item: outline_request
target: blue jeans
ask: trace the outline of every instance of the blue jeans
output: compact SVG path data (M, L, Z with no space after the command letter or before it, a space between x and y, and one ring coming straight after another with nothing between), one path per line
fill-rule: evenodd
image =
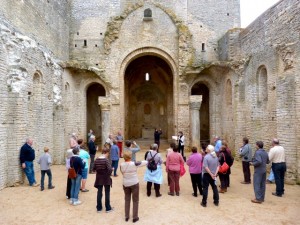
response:
M102 209L102 199L103 193L102 195L103 190L103 186L104 186L105 190L105 205L106 211L108 211L112 209L110 203L110 185L100 185L98 188L97 197L97 205L96 207L98 211L101 211Z
M74 179L71 179L71 201L73 202L78 201L78 197L80 189L81 182L82 176L79 174L76 175L78 176Z
M272 169L274 173L276 188L276 194L282 196L280 195L284 194L284 178L286 170L286 163L284 162L282 163L272 163Z
M47 174L48 178L48 188L52 187L52 174L50 169L48 170L41 170L41 189L44 189L44 182L45 174Z
M31 186L35 183L36 183L34 170L33 163L32 161L25 161L26 168L24 169L23 169L29 182L30 186Z
M114 169L114 176L118 175L117 174L117 172L118 164L119 160L112 160L112 166Z

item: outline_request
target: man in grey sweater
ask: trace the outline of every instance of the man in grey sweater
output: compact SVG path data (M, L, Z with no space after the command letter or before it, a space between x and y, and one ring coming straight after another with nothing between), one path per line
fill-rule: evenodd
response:
M262 141L257 141L256 144L257 151L256 151L252 161L251 163L249 164L254 166L254 174L253 178L254 186L255 199L251 200L254 203L262 203L264 200L266 187L265 189L266 183L265 184L266 176L266 166L269 162L268 154L263 148L264 145Z
M44 182L45 174L47 174L48 178L48 189L53 189L55 186L52 185L52 175L50 167L51 163L52 165L52 160L50 155L49 153L49 149L50 148L46 147L44 149L44 154L41 155L38 161L39 165L40 163L41 173L41 191L45 190L44 189Z
M243 139L243 145L239 154L242 158L242 162L244 177L244 181L240 182L243 184L250 184L251 182L250 162L252 159L252 152L251 148L249 144L249 139L245 137Z

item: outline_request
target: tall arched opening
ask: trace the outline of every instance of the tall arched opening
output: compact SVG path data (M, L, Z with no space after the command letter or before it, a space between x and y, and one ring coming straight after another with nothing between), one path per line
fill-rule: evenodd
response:
M101 84L97 83L93 83L88 87L87 92L87 110L86 114L87 118L87 130L88 132L91 128L93 130L96 137L97 143L102 143L101 136L101 129L102 131L101 122L101 111L98 102L98 97L101 96L106 96L106 93L104 88Z
M167 138L172 136L174 124L173 117L173 75L170 66L162 59L156 56L150 55L146 55L135 59L128 65L125 71L124 81L125 87L125 136L130 139L144 138L145 139L153 139L154 129L157 128L161 128L163 132L161 138Z
M209 91L208 87L204 84L200 82L199 82L195 84L194 84L191 90L191 95L202 95L202 101L200 109L200 133L201 143L209 143L210 141L210 130L209 111Z

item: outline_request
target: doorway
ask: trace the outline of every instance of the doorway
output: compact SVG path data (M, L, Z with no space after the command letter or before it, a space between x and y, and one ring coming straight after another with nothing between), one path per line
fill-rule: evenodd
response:
M124 81L125 87L125 136L129 139L138 139L136 138L150 139L154 139L154 128L161 128L163 132L161 138L167 138L171 136L173 132L174 122L173 117L173 75L170 66L162 59L156 56L150 55L146 55L135 59L128 65L125 71Z
M102 127L101 126L101 111L98 102L98 97L101 96L106 96L106 93L104 88L101 84L97 83L93 83L88 87L87 92L87 110L86 114L87 118L87 131L88 133L91 128L93 130L96 137L96 142L98 143L102 143L101 136Z
M201 143L211 142L210 141L210 130L209 111L209 91L208 87L204 84L200 82L199 82L195 84L194 84L191 90L191 95L202 95L202 101L200 109L200 133Z

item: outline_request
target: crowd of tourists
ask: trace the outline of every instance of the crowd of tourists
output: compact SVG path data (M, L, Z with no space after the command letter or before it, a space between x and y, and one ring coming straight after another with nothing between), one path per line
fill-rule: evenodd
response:
M166 171L169 190L167 194L171 196L180 196L180 177L186 173L184 164L187 164L191 180L192 196L196 197L201 194L202 198L200 205L206 208L209 185L213 191L213 202L215 206L219 206L219 193L225 194L229 190L231 169L234 159L226 141L216 136L213 143L199 149L195 146L191 148L191 153L187 160L184 156L184 137L182 132L178 132L177 142L172 142L166 152L166 158L164 162L159 149L159 137L162 133L161 129L154 129L155 142L146 153L142 161L136 161L136 153L141 150L139 145L133 141L124 141L120 131L116 136L110 134L101 150L100 155L96 158L98 148L95 142L96 138L92 130L88 134L87 150L84 146L83 139L78 139L74 132L69 140L70 148L66 153L66 167L68 171L66 187L66 195L71 205L75 206L83 203L79 199L79 192L88 192L86 185L88 174L96 173L94 187L98 189L96 208L98 213L104 211L108 213L114 210L110 203L110 191L112 184L112 177L118 177L118 168L122 175L125 200L125 221L129 221L131 198L133 203L132 216L133 223L139 221L138 211L139 199L139 181L137 171L140 167L145 166L144 181L147 182L146 189L147 196L151 197L153 184L156 198L162 197L160 187L163 183L163 167ZM254 203L263 203L265 198L266 183L275 182L277 191L271 194L280 198L284 193L284 178L286 169L284 148L279 145L279 140L275 138L271 141L273 146L268 153L264 150L264 144L261 140L256 142L256 150L253 156L248 138L243 138L243 143L237 154L241 157L244 177L242 184L251 184L250 166L254 167L253 183L255 198L250 201ZM22 147L20 153L21 164L31 186L39 186L35 179L33 164L35 154L32 145L33 141L29 138ZM49 148L45 147L44 153L38 161L41 167L41 191L44 191L44 176L48 174L48 188L53 189L50 166L52 162L49 152ZM272 171L274 179L266 177L268 163L272 163ZM124 158L124 162L119 165L119 158ZM105 198L104 205L102 205L103 189ZM218 185L218 178L221 184ZM125 146L123 151L123 141Z

